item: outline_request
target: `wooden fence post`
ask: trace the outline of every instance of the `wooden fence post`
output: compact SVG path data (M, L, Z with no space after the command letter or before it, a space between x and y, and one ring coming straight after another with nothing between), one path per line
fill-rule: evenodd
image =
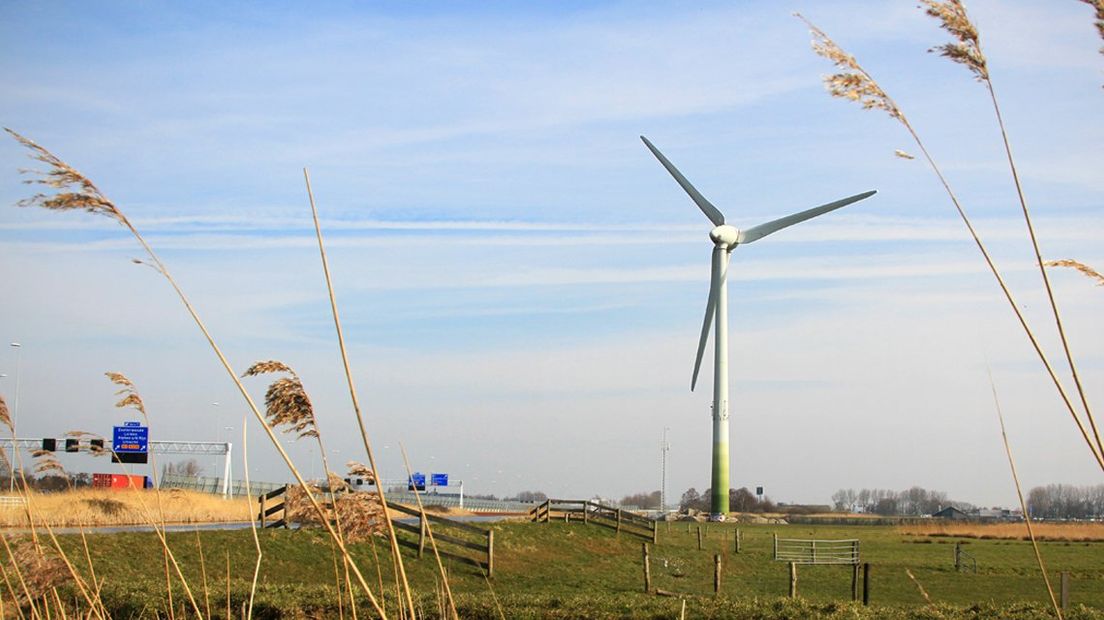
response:
M960 543L956 542L954 546L954 566L957 573L960 569Z
M778 538L776 533L773 533L773 556L776 560L778 556Z
M647 543L642 543L643 565L644 587L644 592L647 593L651 591L651 585L650 560L648 547Z
M493 577L494 573L494 530L487 530L487 571L488 577Z
M1070 579L1068 571L1062 571L1060 575L1060 605L1063 612L1068 610L1070 602Z
M418 530L417 537L417 556L421 558L425 548L425 515L417 517Z
M686 533L689 534L691 533L691 525L689 521L687 521L686 526L687 526L687 530Z
M259 497L260 513L260 525L261 529L265 529L266 517L266 493L261 493Z
M589 502L583 502L583 521L584 525L588 525L589 520L588 513Z
M622 509L618 508L616 511L616 532L620 534L622 523Z
M851 601L858 601L858 589L859 569L859 565L856 563L852 565L851 597Z
M653 520L652 525L652 544L657 546L658 542L658 522Z
M714 592L715 596L719 595L721 586L721 575L722 573L721 554L715 554L714 559Z
M862 595L863 605L865 606L869 604L870 578L871 567L870 563L863 563L863 578Z
M789 583L789 597L794 599L797 595L797 566L795 562L789 562L789 574L790 578Z
M739 554L742 552L741 545L741 532L739 528L735 529L734 543L734 547L735 553Z
M702 530L700 526L697 529L697 547L700 552L703 548L702 541Z

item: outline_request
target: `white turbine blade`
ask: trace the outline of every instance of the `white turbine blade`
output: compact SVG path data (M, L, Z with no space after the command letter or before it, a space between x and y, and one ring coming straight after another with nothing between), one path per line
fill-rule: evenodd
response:
M721 281L727 277L727 267L730 254L725 249L715 248L714 252L722 251L726 253L725 260L725 271L721 274L717 274L714 267L715 263L711 260L711 278L708 299L697 351L691 386L691 392L695 389L700 368L718 300L720 285Z
M648 148L679 184L689 195L698 207L715 226L719 226L725 223L724 215L703 196L655 146L645 136L639 136Z
M869 197L875 194L877 190L873 190L852 196L762 224L739 232L738 243L743 244L750 243L777 231L809 219L840 208Z

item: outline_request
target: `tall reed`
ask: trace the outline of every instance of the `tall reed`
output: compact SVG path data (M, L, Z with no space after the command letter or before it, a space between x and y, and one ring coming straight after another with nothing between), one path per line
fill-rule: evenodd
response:
M422 502L421 497L416 487L413 489L422 524L425 530L435 557L439 573L442 579L442 586L447 596L447 602L450 613L450 617L455 620L459 620L459 618L451 590L447 573L442 563L429 520L426 517L425 509ZM405 448L400 444L401 451L408 478L412 480L413 474Z
M989 378L1001 432L1002 439L1008 459L1014 484L1036 560L1038 564L1052 605L1057 618L1062 620L1063 615L1054 593L1041 552L1032 527L1032 519L1023 495L1014 458L1007 435L1003 416L996 388L990 371Z
M1020 307L965 210L946 178L911 123L897 104L858 62L855 57L847 53L825 33L800 14L794 14L808 26L813 36L812 46L815 53L829 60L841 71L823 78L831 96L858 102L865 109L882 110L904 127L937 177L1014 314L1037 356L1040 360L1097 464L1104 472L1104 453L1099 449L1083 423L1072 401L1042 348Z
M921 0L927 14L939 20L940 26L954 37L955 41L937 46L928 51L939 51L941 55L967 67L986 88L1000 133L1008 165L1028 234L1035 261L1039 271L1067 364L1075 385L1086 418L1093 433L1098 453L1104 456L1104 446L1087 397L1070 346L1051 284L1027 203L1001 110L988 67L987 59L981 48L979 30L970 19L964 4L959 0Z
M386 619L386 613L379 605L370 587L336 531L326 518L325 511L310 492L308 485L272 430L265 423L263 415L194 307L159 257L120 209L101 192L91 180L38 144L6 127L8 133L31 152L31 158L47 165L46 171L28 171L38 176L26 181L58 190L50 195L39 193L20 202L20 206L38 206L54 211L66 211L81 210L113 219L131 233L145 252L147 259L135 261L151 266L166 279L227 373L300 487L306 492L308 499L331 537L336 543L357 577L358 584L364 589L371 604L382 617Z
M315 201L311 185L309 171L304 167L304 177L313 219L322 267L344 371L354 412L363 444L373 476L379 481L379 471L367 430L353 378L327 257ZM392 555L403 586L404 599L410 614L414 615L414 604L411 590L407 577L396 534L387 505L386 496L382 484L377 484L377 493L383 508Z
M333 519L339 540L345 541L330 468L326 449L319 430L312 402L304 387L301 379L295 371L282 362L274 360L253 363L242 376L258 376L271 373L283 373L289 375L272 382L266 391L265 397L266 417L273 429L283 427L284 433L296 433L296 439L313 438L317 443L326 480L326 487L333 509ZM347 578L349 566L343 561ZM340 596L341 584L339 578L337 588ZM285 519L289 518L285 511Z

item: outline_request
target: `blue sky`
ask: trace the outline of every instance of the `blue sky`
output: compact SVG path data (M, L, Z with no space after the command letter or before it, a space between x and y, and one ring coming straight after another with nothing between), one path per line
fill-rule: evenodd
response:
M872 188L878 196L736 251L730 289L734 408L732 480L786 501L825 501L836 488L929 486L981 504L1014 502L989 393L986 359L993 368L1026 484L1097 482L1100 478L930 170L892 151L915 151L903 129L884 115L828 98L819 81L830 67L809 50L809 34L790 14L799 9L860 59L908 114L951 179L1051 350L1054 345L986 94L964 69L925 51L946 38L912 3L398 3L234 4L9 3L0 8L0 121L46 146L94 179L158 248L238 368L273 357L297 367L317 403L322 430L341 457L358 457L301 176L310 167L358 380L387 477L401 477L400 441L419 469L446 470L473 492L619 495L658 487L660 432L671 426L670 494L708 486L710 385L687 391L708 277L708 223L638 141L647 134L737 226L746 226ZM0 392L13 402L15 374L20 375L19 431L28 436L58 435L72 428L105 431L126 417L113 410L106 369L130 374L149 403L157 437L210 440L225 425L240 433L244 406L163 280L127 262L139 249L117 224L78 214L53 214L12 207L0 209L3 338L24 343L19 373L13 348L0 355ZM1079 3L971 2L1047 256L1102 265L1099 111L1104 65L1088 8ZM1054 277L1091 397L1102 392L1100 289L1069 272ZM10 139L0 145L0 203L11 205L29 193L16 171L28 162ZM250 461L261 480L286 476L255 428Z

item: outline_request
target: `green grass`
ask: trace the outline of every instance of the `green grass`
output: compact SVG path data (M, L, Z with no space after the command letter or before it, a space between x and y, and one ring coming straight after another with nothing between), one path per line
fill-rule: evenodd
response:
M708 525L704 549L698 552L696 533L687 533L686 523L660 524L659 545L651 549L653 587L680 594L672 599L642 593L641 538L594 525L496 523L496 574L491 584L509 618L630 617L676 618L682 598L687 600L689 617L736 618L1038 618L1047 617L1047 596L1028 542L961 540L978 562L978 574L956 573L952 564L954 539L905 536L886 526L743 526L743 554L733 553L733 525ZM263 554L256 617L327 617L336 615L333 557L328 538L320 531L265 530L261 535ZM106 580L104 600L118 617L150 616L165 604L162 558L153 534L90 535L97 574ZM850 603L850 567L798 567L800 601L785 601L789 578L787 565L770 560L773 532L787 538L860 539L863 561L872 563L871 609ZM206 560L212 611L225 610L227 553L230 557L232 606L236 615L247 596L256 554L249 531L213 531L200 533ZM1085 605L1070 617L1104 619L1104 543L1049 543L1041 546L1056 587L1058 571L1071 572L1073 606ZM445 561L465 618L499 617L488 585L478 567ZM413 551L403 550L411 583L421 592L426 609L435 609L435 564L427 546L426 558L415 560ZM170 543L199 598L203 598L195 533L169 534ZM377 573L370 546L366 543L351 546L365 577L376 589ZM389 608L394 608L394 584L386 543L376 542ZM722 597L712 597L713 554L724 557ZM928 605L904 570L909 568L937 605ZM76 552L80 539L67 536L63 544ZM184 596L179 590L174 597L178 607Z

